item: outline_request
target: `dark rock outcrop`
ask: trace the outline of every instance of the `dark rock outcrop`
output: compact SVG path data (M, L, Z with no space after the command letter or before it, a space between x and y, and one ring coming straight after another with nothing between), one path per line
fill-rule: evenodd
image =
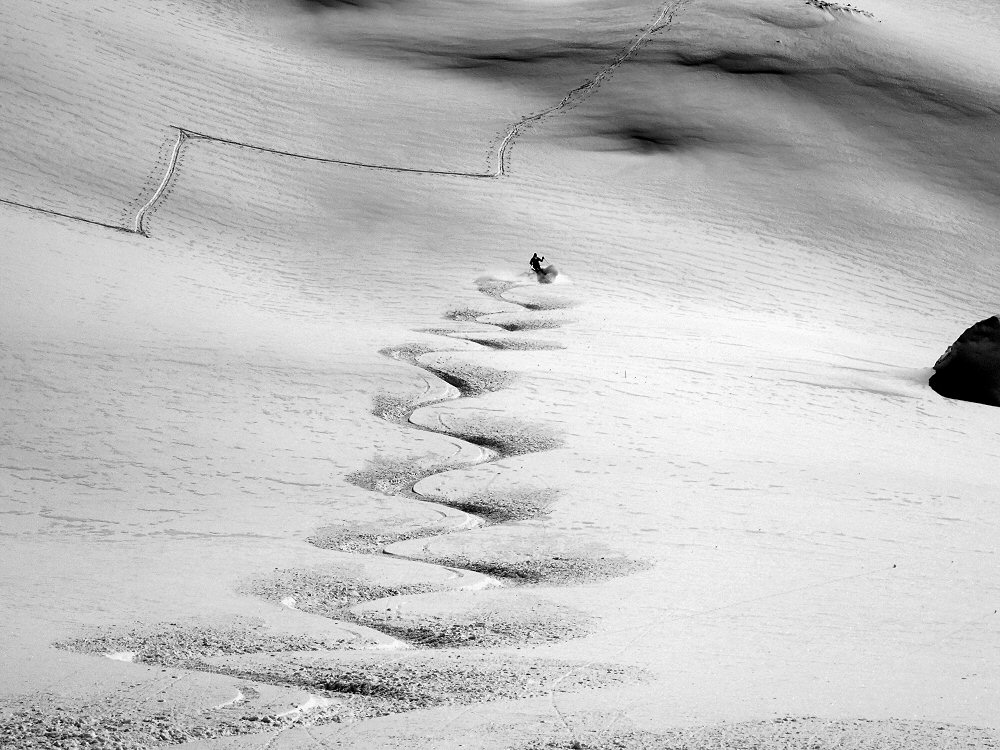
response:
M1000 318L995 316L979 322L967 329L934 364L934 372L929 381L929 386L939 394L949 398L996 406L1000 406Z

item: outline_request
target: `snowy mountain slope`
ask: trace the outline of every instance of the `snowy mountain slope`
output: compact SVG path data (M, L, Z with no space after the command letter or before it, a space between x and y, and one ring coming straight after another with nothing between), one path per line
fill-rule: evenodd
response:
M309 11L304 3L191 3L5 5L1 199L128 229L144 204L147 237L11 205L2 206L2 501L5 710L60 701L82 716L90 699L145 718L166 707L216 735L231 717L238 739L209 738L191 747L305 747L317 737L341 743L505 747L538 737L611 743L617 730L803 715L840 719L915 719L997 728L995 412L942 399L925 386L930 365L967 324L992 313L997 291L996 91L988 9L872 3L873 18L794 2L574 3L386 3ZM330 676L339 659L386 680L384 669L412 670L414 690L383 715ZM272 716L309 705L268 731L236 714L201 715L250 683L261 694L239 712ZM521 270L533 251L559 266L564 283L542 288ZM491 179L504 133L546 111L511 140L508 175ZM470 173L466 176L384 171L300 156ZM178 133L172 125L269 149L189 137L167 175ZM523 516L490 525L475 508L505 501ZM509 688L501 669L524 657L538 676ZM480 651L447 640L458 631L496 639ZM399 649L417 630L447 649ZM135 665L96 657L111 648L144 654ZM461 664L466 694L437 681ZM53 648L98 629L81 654ZM231 634L248 617L274 638ZM539 577L531 588L502 577L513 570ZM204 619L225 645L207 648ZM591 669L594 690L573 681ZM175 740L199 737L181 722Z

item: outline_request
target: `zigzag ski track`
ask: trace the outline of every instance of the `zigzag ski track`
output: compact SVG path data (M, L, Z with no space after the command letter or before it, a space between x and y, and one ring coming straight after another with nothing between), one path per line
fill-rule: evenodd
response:
M288 158L370 170L437 176L462 177L472 179L498 179L511 173L511 153L518 138L530 127L572 106L576 106L612 76L615 70L636 54L652 35L670 27L676 14L688 0L671 0L660 5L653 21L641 30L621 52L590 79L570 91L557 103L539 112L527 115L510 125L493 139L492 165L482 172L423 169L399 165L378 164L341 158L304 154L277 147L251 143L234 138L197 132L180 126L169 126L176 134L173 149L159 184L149 199L138 208L131 220L119 225L12 200L0 198L3 204L145 237L149 237L147 222L152 213L163 204L177 171L181 153L189 142L202 140L263 153L277 154Z

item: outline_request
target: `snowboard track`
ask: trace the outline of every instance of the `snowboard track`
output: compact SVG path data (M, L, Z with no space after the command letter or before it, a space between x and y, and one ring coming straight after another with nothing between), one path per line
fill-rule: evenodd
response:
M117 224L27 203L0 198L2 204L148 238L147 220L164 203L177 174L182 153L195 143L200 141L311 162L396 173L474 179L500 179L511 174L512 154L516 141L529 129L546 119L579 104L613 76L615 70L637 54L653 35L668 28L678 12L689 0L668 0L658 6L654 20L639 31L617 56L584 83L571 90L558 102L538 112L521 117L494 137L486 170L480 172L439 170L363 162L340 158L303 154L277 147L251 143L234 138L198 132L181 126L169 125L174 146L159 184L130 220Z

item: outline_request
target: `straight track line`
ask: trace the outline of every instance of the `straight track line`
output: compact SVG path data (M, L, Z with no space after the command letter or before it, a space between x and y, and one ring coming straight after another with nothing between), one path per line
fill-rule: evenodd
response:
M281 150L276 148L252 144L232 139L197 132L174 126L187 137L193 139L201 139L266 153L270 153L302 160L341 165L374 170L447 176L452 176L478 178L487 178L495 176L487 173L472 173L468 172L425 169L359 162L335 158L316 156Z
M37 206L0 198L0 203L11 206L37 212L81 222L121 232L133 233L130 228L111 224L104 222Z

